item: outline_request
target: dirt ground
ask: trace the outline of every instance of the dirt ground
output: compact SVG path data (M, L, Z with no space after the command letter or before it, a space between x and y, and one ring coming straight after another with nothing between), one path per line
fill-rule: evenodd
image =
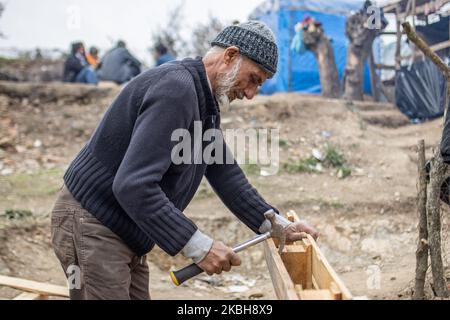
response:
M292 209L316 226L321 233L319 244L354 296L364 296L370 299L410 299L414 279L417 217L415 205L417 168L415 147L419 139L426 139L428 158L441 133L441 119L414 126L390 104L356 103L298 94L278 94L270 97L257 96L254 100L237 102L228 110L222 112L223 128L280 128L280 169L277 175L269 176L261 175L258 166L243 166L250 180L268 202L285 212ZM64 275L53 253L50 243L49 215L66 167L87 140L119 88L107 85L96 88L55 84L42 85L18 84L20 88L11 88L10 83L0 82L0 274L65 285ZM259 246L240 254L244 265L227 274L212 277L202 276L177 288L171 284L167 271L186 265L187 261L180 257L171 258L157 248L149 255L151 295L155 299L274 299L275 295L262 250ZM194 199L185 212L204 232L231 245L252 237L251 232L231 214L204 181ZM310 161L313 152L324 154L331 149L339 155L340 164L336 166ZM444 211L444 264L449 267L448 211ZM11 298L18 293L12 289L0 288L0 297ZM18 210L29 210L22 216L13 214Z

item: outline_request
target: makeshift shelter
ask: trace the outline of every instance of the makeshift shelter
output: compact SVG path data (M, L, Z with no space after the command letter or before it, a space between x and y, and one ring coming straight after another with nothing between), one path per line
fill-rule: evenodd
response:
M348 42L345 33L345 26L346 16L352 12L360 9L365 1L343 0L267 0L251 13L251 18L265 22L274 32L277 38L279 53L278 71L274 78L267 81L261 89L261 94L271 94L277 92L294 92L317 93L321 92L319 69L314 55L309 51L302 55L290 50L291 42L295 34L294 26L307 15L311 16L322 23L326 36L331 38L339 76L342 81L346 63L346 53ZM370 77L368 68L366 66L364 84L365 92L370 92Z
M401 31L401 23L408 21L412 24L416 31L439 56L448 62L450 55L450 37L449 30L450 0L395 0L386 2L382 7L386 15L390 14L394 16L395 31L382 32L380 36L395 36L395 48L393 60L387 58L375 67L379 69L395 70L395 102L399 109L412 120L422 121L439 117L443 115L445 107L445 79L435 65L423 57L419 50L405 50L406 43ZM395 64L386 64L389 60Z

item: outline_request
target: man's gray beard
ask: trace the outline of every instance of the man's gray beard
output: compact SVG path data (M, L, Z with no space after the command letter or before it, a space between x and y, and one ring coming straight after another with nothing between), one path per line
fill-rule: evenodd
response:
M232 88L236 81L237 76L241 66L242 61L242 57L239 57L232 69L226 74L225 74L223 78L219 80L218 87L215 93L216 100L218 101L220 109L226 111L224 110L229 110L230 104L231 102L229 98L229 94Z

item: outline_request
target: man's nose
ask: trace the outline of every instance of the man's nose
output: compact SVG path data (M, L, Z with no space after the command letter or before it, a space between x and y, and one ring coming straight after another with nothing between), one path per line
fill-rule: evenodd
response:
M250 88L249 88L244 91L246 98L250 100L251 99L255 96L257 92L257 88L252 88L254 87Z

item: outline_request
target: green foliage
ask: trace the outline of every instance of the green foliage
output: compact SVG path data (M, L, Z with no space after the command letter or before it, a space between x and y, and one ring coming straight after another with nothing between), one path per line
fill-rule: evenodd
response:
M292 162L284 163L282 166L283 170L289 173L308 173L317 172L316 165L317 167L318 161L318 160L313 157L311 157L304 159L300 159L300 160L296 162Z
M14 209L6 209L4 214L7 219L11 220L15 219L14 220L22 219L27 217L31 217L33 214L30 210Z
M335 168L339 168L343 167L346 161L343 154L341 152L331 145L327 144L325 148L325 156L324 163L326 166L330 166Z

